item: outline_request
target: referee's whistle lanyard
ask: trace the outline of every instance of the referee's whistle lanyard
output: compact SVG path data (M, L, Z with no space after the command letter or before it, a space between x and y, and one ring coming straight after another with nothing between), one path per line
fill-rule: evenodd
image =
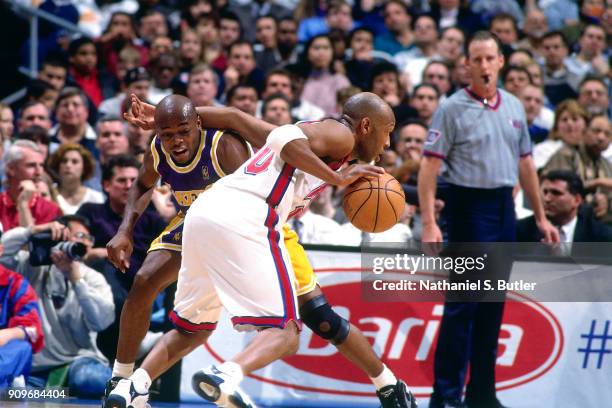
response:
M497 106L498 105L499 97L500 97L498 89L496 87L496 92L494 97L491 99L484 97L482 97L477 93L469 86L465 88L469 95L483 104L485 108L492 108Z

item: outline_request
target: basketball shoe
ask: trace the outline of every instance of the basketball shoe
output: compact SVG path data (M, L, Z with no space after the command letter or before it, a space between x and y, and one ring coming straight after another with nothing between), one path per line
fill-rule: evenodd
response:
M243 408L256 408L255 404L249 398L235 383L229 375L219 370L216 366L212 365L195 373L192 378L192 387L197 394L206 400L214 403L220 407Z
M148 393L140 393L135 389L132 381L128 379L121 379L114 388L108 395L104 403L104 408L149 408L148 400L149 394Z

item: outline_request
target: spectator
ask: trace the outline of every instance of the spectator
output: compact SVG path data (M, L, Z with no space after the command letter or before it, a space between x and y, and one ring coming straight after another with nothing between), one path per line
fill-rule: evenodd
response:
M516 66L524 68L529 62L533 60L533 54L529 51L525 49L517 49L512 51L508 58L506 62L506 67Z
M217 73L207 65L203 64L199 64L194 67L190 73L186 91L187 96L191 99L196 106L216 106L220 105L215 99L218 90L219 80Z
M397 164L401 166L401 164L410 161L418 164L422 157L424 145L427 135L427 125L420 121L412 119L402 123L397 127L395 145L395 150L398 155L398 159Z
M462 55L455 61L454 68L451 73L452 81L456 89L467 87L471 85L471 78L468 71L466 63L466 57Z
M264 78L263 73L256 65L253 47L250 42L242 41L237 41L229 47L229 53L228 66L223 75L225 85L223 89L228 89L239 83L252 85L261 93L264 83Z
M504 89L512 94L517 97L519 97L521 91L527 85L531 84L531 79L528 71L524 68L517 66L509 66L502 75L502 81Z
M149 99L151 103L156 104L166 96L172 93L171 85L173 80L178 73L178 59L172 54L161 54L158 58L150 60L150 69L153 79L153 83L149 92Z
M531 139L534 144L543 142L548 136L549 129L538 126L535 122L536 119L541 113L544 108L544 96L543 91L541 88L531 84L526 84L520 91L519 97L525 109L528 128Z
M569 57L566 63L568 70L581 80L587 75L599 75L606 76L610 70L608 58L604 53L606 49L606 32L602 26L595 24L588 24L583 29L579 41L580 51Z
M429 126L430 125L434 114L439 104L440 94L435 85L423 83L416 87L410 100L410 104L418 113L418 118Z
M68 50L70 66L69 72L72 80L82 89L95 106L97 108L104 98L102 91L102 85L100 79L100 75L97 67L98 63L98 56L95 44L92 40L85 37L75 39L71 42Z
M144 152L150 144L154 131L153 129L143 129L128 122L127 129L127 134L128 138L129 150L131 154L136 154L136 152Z
M306 45L302 58L302 63L306 78L303 91L301 97L311 103L315 103L322 108L326 115L333 115L336 107L336 91L351 84L344 75L335 72L333 68L333 59L332 44L330 38L325 35L320 35L312 38Z
M587 112L574 100L567 100L558 105L555 111L555 120L548 139L534 146L533 153L534 163L538 169L545 166L550 158L562 147L565 145L571 148L575 148L580 144L589 119Z
M314 37L329 34L331 30L338 29L346 34L354 28L354 23L352 18L351 7L345 0L331 0L325 3L327 9L324 15L314 15L304 19L298 18L300 22L298 30L298 40L303 43L308 42Z
M119 59L117 65L117 78L121 84L124 84L126 73L131 70L142 66L144 61L139 51L135 48L131 46L125 46L119 53Z
M298 49L298 39L297 35L298 25L294 19L290 17L282 18L278 23L277 38L277 46L281 59L281 65L292 64L297 63L299 54Z
M0 389L4 390L12 385L14 379L22 376L26 377L29 375L32 363L32 354L38 352L42 349L44 340L41 324L40 312L38 304L38 299L35 292L28 281L23 276L0 265L0 304L2 308L2 314L0 314Z
M486 25L496 16L502 14L509 14L518 25L522 25L524 18L521 8L517 2L517 0L506 0L502 2L495 0L472 0L470 3L471 10L477 15L481 16L481 21Z
M431 61L426 66L423 72L423 82L425 82L436 86L441 96L440 101L441 103L452 90L451 74L449 66L445 62L439 61Z
M294 122L290 112L290 101L283 93L278 93L267 97L263 102L262 109L262 119L267 122L279 126L290 124Z
M543 82L544 72L542 66L533 60L529 62L523 67L529 72L533 85L543 88L544 84Z
M9 105L3 104L5 103L0 103L0 147L4 148L5 142L9 142L13 136L14 128L14 117L13 112Z
M99 152L99 158L94 167L93 175L84 185L97 191L102 191L102 179L103 168L109 161L113 157L119 155L127 154L129 150L129 141L127 135L126 125L118 116L109 116L99 120L97 126L97 131L98 137L96 141L96 147Z
M123 87L124 91L116 96L105 100L101 103L98 110L100 117L109 116L120 116L124 113L122 107L126 99L133 93L142 101L148 101L149 97L149 92L151 84L151 79L149 74L142 66L128 70L123 80Z
M107 195L107 201L103 204L85 203L76 214L81 215L89 220L95 240L94 249L99 256L106 258L106 245L115 234L121 223L129 191L137 177L140 164L135 157L124 155L112 157L103 169L103 188ZM115 307L115 323L98 337L98 345L106 357L114 361L120 312L135 275L145 258L150 242L162 232L166 224L150 205L143 213L136 224L134 234L134 250L131 256L127 273L122 273L116 270L106 261L99 266L103 271L107 282L111 285Z
M336 96L337 102L336 117L341 117L342 113L342 109L345 103L353 96L363 91L359 88L354 86L350 86L341 89L337 91Z
M152 8L148 8L140 17L139 26L138 30L139 36L147 45L152 44L153 40L159 36L168 36L169 32L169 29L165 15L162 12Z
M32 102L28 102L22 109L17 124L17 129L19 133L32 126L39 126L49 131L52 127L49 110L45 105L40 102L34 101Z
M198 18L195 28L195 32L200 49L199 55L191 63L192 66L201 62L211 64L223 51L221 46L219 30L219 20L216 13L202 13ZM182 49L185 41L191 39L192 49L198 46L193 41L192 35L183 36L194 30L182 30L181 49ZM185 70L187 66L182 69Z
M43 156L44 161L46 161L48 156L49 147L50 141L48 134L48 130L39 126L34 125L27 128L19 134L18 139L21 140L29 140L33 142L37 145Z
M155 59L164 54L171 54L174 52L172 40L167 36L158 36L154 38L150 45L149 50L149 56L151 60Z
M612 229L596 220L588 209L582 208L584 188L580 177L571 171L558 170L544 173L541 178L541 191L544 210L549 221L560 230L560 242L564 243L581 242L612 242ZM517 242L541 242L543 237L536 225L534 217L530 216L517 222Z
M53 174L57 181L57 187L58 191L57 200L63 213L67 215L71 215L75 213L83 203L87 202L100 203L104 203L104 196L100 192L84 186L83 182L91 178L93 174L95 162L90 152L78 144L64 144L50 157L48 163L49 171Z
M545 60L544 67L544 79L545 93L550 102L555 105L568 98L575 98L576 92L580 79L567 69L565 62L569 49L569 45L563 34L557 30L546 34L542 38L542 54Z
M422 71L425 65L436 53L438 38L438 33L435 20L430 15L421 15L414 20L413 28L414 30L414 47L408 50L397 53L394 57L394 59L400 71L407 72L410 76L410 80L413 85L421 82Z
M191 29L186 29L181 32L181 39L179 49L179 54L181 69L180 68L179 78L180 82L186 84L189 76L189 73L193 68L195 66L205 62L206 60L203 47L202 40L198 31Z
M465 33L459 28L451 26L442 30L441 35L436 47L436 52L443 60L454 61L461 55L462 55L465 41Z
M549 30L546 16L542 10L536 7L528 7L523 28L524 38L517 43L517 48L529 50L533 55L539 57L542 38Z
M472 12L467 4L468 2L461 0L440 0L436 2L432 2L430 13L435 20L440 29L445 30L452 27L456 27L464 32L472 33L482 28L482 24L478 15Z
M377 95L387 102L393 109L398 124L409 118L418 116L418 112L406 103L402 103L405 97L400 81L398 70L395 64L386 61L377 64L373 67L370 82L369 90Z
M590 119L582 142L577 147L564 146L556 152L545 166L544 171L561 170L567 170L579 175L587 191L585 199L587 203L593 206L595 216L608 224L612 223L612 209L610 205L612 201L612 164L601 155L609 147L612 136L612 129L609 118L604 115L596 115Z
M40 179L44 171L43 166L44 162L42 153L36 144L28 140L19 140L14 142L5 154L5 191L0 194L0 223L6 231L18 226L30 227L34 225L49 222L62 214L58 206L49 201L38 196L34 183Z
M414 46L414 36L411 28L412 18L407 6L402 0L389 0L384 6L384 13L383 11L385 25L389 32L377 36L373 47L377 50L388 53L392 56L402 51L410 51Z
M518 40L518 31L517 22L513 16L507 13L501 13L495 15L491 20L489 26L489 30L496 35L504 46L514 48Z
M88 111L87 107L88 101L86 96L80 89L73 87L66 87L61 92L56 103L55 114L58 124L50 130L51 140L51 153L55 150L59 144L68 143L79 143L89 150L97 157L97 151L94 141L96 137L95 131L88 123Z
M63 251L51 251L48 264L33 267L31 263L34 253L19 250L37 233L48 232L57 240L63 240L83 244L87 252L93 246L93 238L90 234L87 221L81 217L73 216L64 216L54 222L37 226L31 229L17 228L10 231L2 237L2 243L5 247L4 262L12 267L30 281L39 298L40 308L44 323L45 346L42 351L34 356L32 374L28 381L28 385L44 388L51 374L57 375L59 371L66 374L66 384L75 395L84 398L98 398L103 394L106 381L110 378L111 372L108 362L101 354L95 344L95 333L104 329L112 323L114 312L111 289L101 274L69 256ZM38 251L50 250L41 246Z
M212 66L219 71L223 72L227 69L228 63L229 48L234 43L242 39L243 31L240 21L237 15L230 11L225 11L221 13L219 27L219 40L221 48L221 51L212 63Z
M261 97L265 98L271 95L279 92L285 94L292 102L291 116L295 117L298 120L317 120L325 117L325 112L319 107L301 98L301 90L297 89L297 82L301 81L293 76L289 71L282 69L276 69L269 72L265 80L265 86ZM258 103L258 115L255 116L261 117L261 103Z
M580 85L579 90L578 103L590 114L604 114L611 116L612 109L610 107L610 100L608 92L608 87L602 78L591 76L585 78Z
M249 85L242 85L238 84L230 89L227 94L227 106L236 108L250 115L255 116L257 111L258 99L257 90L253 87Z
M32 79L28 84L26 89L25 102L37 101L42 103L49 109L53 108L57 99L59 92L51 85L45 81L37 79Z
M254 47L255 53L255 59L258 67L265 73L279 65L282 60L277 45L277 23L273 16L268 15L266 16L259 16L256 20L256 39L257 43Z
M346 70L346 75L352 84L362 89L366 89L372 74L372 69L375 64L383 60L376 58L373 50L374 34L369 28L361 27L354 30L349 37L349 42L351 57L345 64Z
M66 62L60 58L52 54L50 54L43 63L38 75L38 79L45 81L51 85L59 92L66 85L67 72L68 68Z

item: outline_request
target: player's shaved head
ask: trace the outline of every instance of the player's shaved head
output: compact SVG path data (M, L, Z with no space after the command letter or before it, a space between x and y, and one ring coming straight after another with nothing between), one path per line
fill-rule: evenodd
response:
M355 95L348 99L343 108L343 113L355 123L357 123L364 118L370 118L377 122L379 121L384 122L394 121L394 115L392 110L388 103L374 93L367 92L363 92Z
M197 120L197 113L191 100L184 96L172 94L163 98L157 106L155 112L155 122L159 128L176 126L181 123L193 121Z

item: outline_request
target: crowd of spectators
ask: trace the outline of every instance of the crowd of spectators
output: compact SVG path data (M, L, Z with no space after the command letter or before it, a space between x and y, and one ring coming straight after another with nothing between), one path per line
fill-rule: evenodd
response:
M343 192L329 188L301 218L290 221L304 243L354 245L366 242L394 242L419 241L422 233L416 188L423 148L435 110L449 96L470 84L464 49L465 40L477 30L488 29L501 39L506 63L498 85L521 100L533 145L533 159L543 178L542 195L547 216L559 228L577 219L595 233L565 240L610 239L608 225L612 225L612 141L611 112L612 0L319 0L123 0L97 1L15 0L51 12L79 26L87 35L73 35L51 24L39 33L38 75L29 82L24 97L9 105L0 103L0 221L4 230L2 264L22 274L17 276L0 267L0 293L10 297L25 276L40 299L31 318L0 320L0 355L13 338L20 354L35 353L29 381L33 384L71 384L87 396L99 396L114 355L120 309L150 243L177 212L167 186L156 187L151 205L138 222L129 273L121 274L107 262L105 246L118 229L127 197L153 133L128 124L123 118L131 93L154 105L170 93L182 93L201 106L232 106L276 125L339 116L343 102L360 91L371 91L388 102L397 116L390 148L378 162L404 185L408 204L398 224L384 234L364 234L349 223L340 204ZM54 254L46 265L31 267L24 244L39 233L86 245L86 254L78 261ZM518 237L527 241L539 239L520 187L515 188L516 214L524 220ZM0 385L29 372L26 361L11 372L0 371ZM443 226L445 200L441 195L434 206Z

